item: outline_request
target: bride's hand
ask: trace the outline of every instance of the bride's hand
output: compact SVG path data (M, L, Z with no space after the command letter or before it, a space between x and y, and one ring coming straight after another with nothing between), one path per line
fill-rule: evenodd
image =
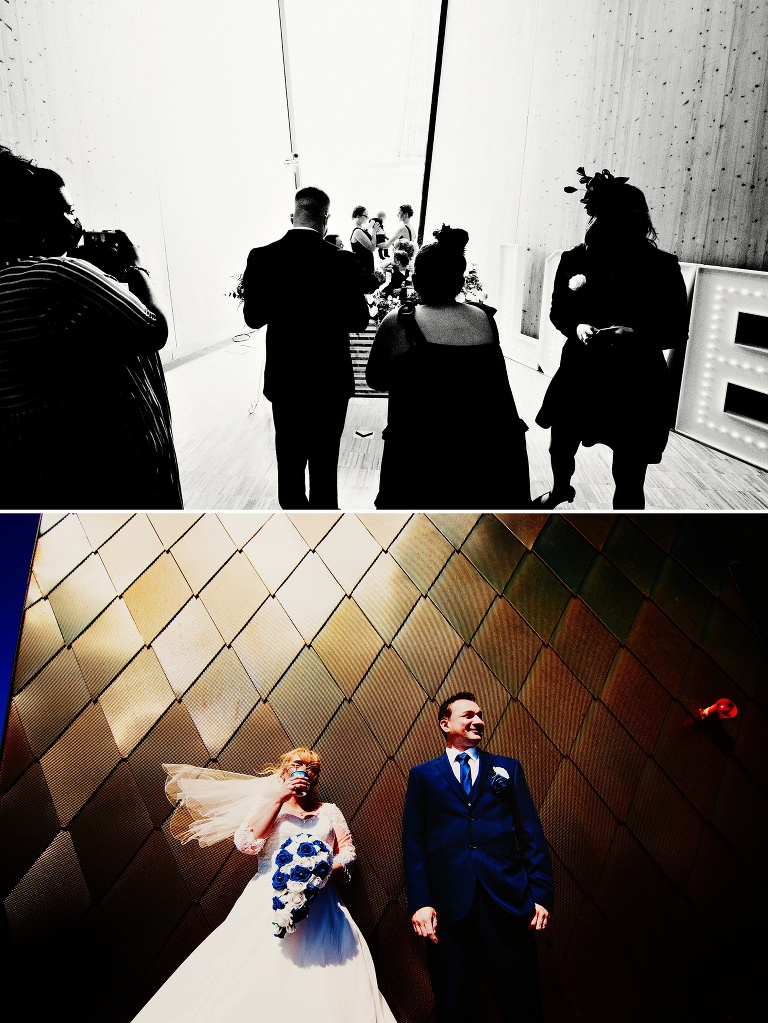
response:
M280 779L280 786L277 792L277 798L282 804L292 797L301 798L307 794L309 790L309 780L304 777L289 777L287 776Z

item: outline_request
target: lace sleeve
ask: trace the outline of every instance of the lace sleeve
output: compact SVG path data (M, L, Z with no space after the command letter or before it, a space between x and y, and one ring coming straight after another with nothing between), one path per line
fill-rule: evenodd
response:
M332 803L331 810L331 819L335 835L334 852L334 866L340 867L345 878L349 880L351 876L351 868L356 859L356 852L348 826L342 813L336 805Z
M235 846L240 852L251 855L258 855L265 845L267 836L259 838L255 837L253 830L250 826L251 817L240 825L234 834L234 842Z

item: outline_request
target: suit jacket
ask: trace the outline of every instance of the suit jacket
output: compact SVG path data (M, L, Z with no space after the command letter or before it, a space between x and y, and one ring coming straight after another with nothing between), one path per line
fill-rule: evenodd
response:
M522 767L517 760L481 751L478 777L468 797L454 775L446 754L410 770L404 813L403 844L405 877L411 913L425 906L435 907L439 921L450 923L465 919L473 904L478 885L482 886L499 907L515 916L531 915L535 902L551 910L553 889L552 867L540 820L526 783ZM505 768L510 778L501 792L495 792L490 783L494 767Z
M282 238L268 245L251 250L243 277L244 317L249 327L257 328L267 324L266 357L263 393L270 400L296 396L299 400L309 397L349 398L354 392L354 380L349 342L349 331L365 330L370 320L358 263L352 253L340 250L325 241L317 231L292 229Z

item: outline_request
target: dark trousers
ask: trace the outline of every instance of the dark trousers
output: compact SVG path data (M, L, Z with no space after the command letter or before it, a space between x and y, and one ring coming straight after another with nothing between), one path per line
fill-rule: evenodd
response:
M466 1023L477 1018L479 978L484 976L503 1023L541 1023L542 1013L539 982L537 950L533 934L528 928L529 919L514 917L500 909L481 888L478 893L469 916L455 924L442 924L438 913L437 944L428 943L430 973L436 1000L435 1011L438 1023Z
M337 475L340 442L346 418L348 396L327 398L280 398L272 401L278 476L278 501L282 509L334 509L338 508ZM309 467L309 498L306 493L305 472Z
M645 509L644 483L649 462L631 450L613 449L612 474L615 485L613 509ZM566 428L555 425L551 428L550 453L554 480L553 489L557 491L567 490L575 470L575 456L581 442Z

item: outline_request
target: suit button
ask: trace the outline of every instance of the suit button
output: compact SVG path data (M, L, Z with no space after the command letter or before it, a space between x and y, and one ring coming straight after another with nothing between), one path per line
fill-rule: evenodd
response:
M471 849L469 850L476 850L476 845L470 844L469 848Z

